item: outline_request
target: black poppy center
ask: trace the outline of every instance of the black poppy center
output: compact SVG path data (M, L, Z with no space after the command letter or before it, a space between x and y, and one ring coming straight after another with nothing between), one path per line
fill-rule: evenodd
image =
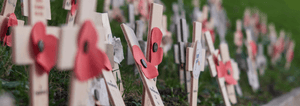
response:
M227 74L230 75L231 74L230 70L227 70Z
M153 52L157 52L158 48L158 44L156 43L154 43L153 46Z
M11 27L8 27L6 35L9 36L7 35L11 35Z
M38 43L38 48L40 52L43 52L44 48L44 44L43 40L39 40Z
M98 102L99 98L98 97L99 93L95 88L94 92L94 96L95 100L97 100Z
M143 65L144 68L147 68L147 64L145 60L143 59L140 60L142 65Z
M87 53L88 51L88 47L89 45L87 41L85 41L84 44L84 53Z

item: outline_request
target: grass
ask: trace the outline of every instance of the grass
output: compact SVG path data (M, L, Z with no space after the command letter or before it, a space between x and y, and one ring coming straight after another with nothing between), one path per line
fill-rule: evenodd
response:
M300 40L298 36L300 25L300 9L298 5L300 1L286 0L223 0L223 5L227 13L229 19L231 23L231 27L227 31L226 39L228 43L231 57L235 57L235 48L233 42L233 34L235 30L235 21L238 19L242 19L244 10L247 7L253 7L257 8L268 15L268 23L274 23L277 31L283 29L292 33L291 38L297 42ZM239 83L242 88L244 96L242 97L238 97L238 105L260 105L266 103L275 97L287 92L296 87L299 87L300 70L298 66L300 62L300 55L295 55L292 65L290 70L285 70L284 67L285 60L280 61L276 66L269 65L264 76L259 76L261 88L257 92L253 92L249 86L247 77L245 72L241 72ZM29 105L29 97L28 66L17 66L11 63L11 48L0 46L0 93L9 92L13 94L17 105ZM183 86L179 85L179 81L177 69L177 65L173 63L173 50L170 50L164 58L163 61L159 66L158 86L165 105L187 105L186 98L186 94L182 93L184 92ZM70 74L72 72L66 71L62 72L57 70L54 68L49 75L49 105L66 105L68 100L68 93ZM125 101L127 105L141 105L142 91L142 84L138 77L133 74L133 67L126 65L126 61L124 59L120 66L125 92ZM207 66L205 71L201 73L199 81L199 105L217 105L224 104L215 78L211 78ZM62 9L62 0L51 0L52 20L48 21L48 24L52 26L60 26L65 22L67 11ZM115 21L110 22L113 35L121 38L124 50L125 51L127 49L126 42L119 23ZM185 6L187 21L192 32L192 23L190 17L192 13L193 7L190 0L183 0ZM164 14L168 16L168 24L171 23L170 17L173 13L171 7L176 1L168 0L162 0L166 7L167 8ZM19 1L15 13L18 19L27 20L26 17L21 16L20 5ZM98 0L97 12L102 12L103 0ZM295 52L300 51L296 43L296 45ZM207 2L202 0L201 4L202 6ZM127 10L126 5L122 9ZM217 47L219 41L214 45Z

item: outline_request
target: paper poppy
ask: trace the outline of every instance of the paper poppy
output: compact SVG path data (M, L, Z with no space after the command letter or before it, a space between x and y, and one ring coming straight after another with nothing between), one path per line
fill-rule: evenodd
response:
M250 45L252 52L253 57L254 59L257 54L257 46L254 41L250 41Z
M149 61L150 59L149 63L150 62L155 66L159 65L162 61L163 57L163 49L160 47L162 39L162 33L160 29L156 27L154 28L153 28L151 32L150 47L150 57Z
M77 45L78 47L76 56L75 65L74 71L77 78L78 79L81 81L85 81L93 77L95 77L99 75L102 71L103 69L109 71L113 70L112 69L109 59L106 54L97 47L98 38L98 34L94 26L91 21L85 21L80 30L78 37Z
M236 85L237 83L237 82L233 77L233 71L231 66L231 62L229 61L225 63L227 64L225 64L221 61L218 60L216 56L212 57L214 58L214 60L216 67L218 78L222 78L223 77L225 78L225 82L228 84L232 85Z
M77 0L72 0L71 3L71 15L74 15L77 9L78 5L77 4Z
M14 26L18 25L18 22L16 17L14 13L10 13L12 14L9 14L8 19L6 19L2 22L1 29L1 33L0 38L1 36L1 41L3 41L3 46L6 45L10 47L11 45L11 27Z
M54 36L50 34L46 34L46 26L41 22L37 22L33 27L31 31L31 39L32 49L34 53L36 63L46 72L49 73L52 67L55 66L56 60L57 42L57 38Z
M155 66L155 65L147 61L143 53L140 48L136 45L135 45L133 47L132 45L133 55L134 58L136 63L141 67L142 71L144 74L148 79L152 79L158 76L158 71Z

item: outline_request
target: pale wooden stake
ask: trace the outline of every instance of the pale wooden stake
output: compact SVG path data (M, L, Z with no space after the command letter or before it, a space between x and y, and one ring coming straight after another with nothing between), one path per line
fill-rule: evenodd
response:
M194 22L193 25L193 42L192 47L187 47L186 65L186 70L190 72L192 76L191 81L191 90L189 105L192 106L197 106L198 87L198 83L201 70L202 71L204 71L205 60L205 56L206 50L202 48L201 42L202 24L198 22Z
M30 65L29 79L30 81L30 105L33 106L45 106L49 105L49 96L48 91L49 93L48 82L48 73L44 73L39 72L41 71L40 67L36 65L33 56L31 48L31 42L30 38L32 26L37 22L42 22L46 25L47 25L46 18L46 12L45 7L50 7L50 4L46 4L46 1L40 0L29 0L29 4L33 4L28 6L29 20L29 25L27 26L21 26L13 27L12 40L12 58L14 63L18 65ZM58 37L59 33L59 28L55 27L48 27L46 28L47 32L45 33L55 35L53 36Z
M212 55L208 56L207 60L209 64L211 75L213 77L215 77L217 74L216 68L215 64L213 60L213 55L217 56L219 59L220 61L220 56L218 54L219 51L214 49L214 47L211 36L209 31L205 32L205 34L206 42L208 47L209 53ZM231 104L230 104L228 96L225 85L225 79L224 77L220 78L217 77L217 81L218 81L219 88L221 92L224 102L226 106L231 106Z
M150 17L148 25L149 25L148 28L147 45L146 53L146 57L147 61L150 61L150 54L151 44L150 46L151 42L150 42L151 40L151 33L152 29L156 27L160 29L162 32L163 26L162 27L162 22L163 16L162 18L163 12L163 6L155 3L153 3L152 5L151 3ZM144 87L143 90L143 92L142 105L146 105L147 106L151 105L151 101L149 95L146 90L147 90L145 85ZM157 78L155 78L153 79L155 84L156 84ZM152 103L153 106L155 106L156 105ZM158 68L158 66L155 67Z
M77 37L82 24L87 20L89 20L95 23L96 11L95 13L97 1L95 0L77 0L78 6L77 15L75 20L75 24L73 27L65 26L62 27L60 39L59 43L57 64L57 68L60 70L72 70L74 67L74 63L76 55L77 47ZM71 83L70 94L71 92L70 98L69 105L73 106L74 105L83 105L87 102L88 86L88 82L92 80L91 79L87 81L80 81L76 78L74 74L72 74ZM102 75L105 81L108 92L112 105L120 106L124 106L125 105L117 85L112 72L110 71L102 70ZM98 37L98 48L102 50L102 51L106 51L106 46L104 42L106 38L104 33L108 33L106 27L102 26L97 26L96 28L99 35L97 35Z
M220 51L223 63L225 64L226 62L231 61L230 59L228 45L225 43L221 43L219 49L220 47ZM236 96L235 92L234 85L226 84L227 91L229 99L230 100L232 104L236 104L237 102ZM231 66L232 68L233 69L233 66ZM233 70L231 71L235 72ZM233 74L235 73L230 73Z
M248 72L247 72L249 83L253 90L254 91L256 91L259 87L258 75L257 70L256 63L254 59L252 59L256 57L253 57L252 53L252 49L250 45L250 42L253 41L252 38L250 30L247 30L246 33L247 37L246 48L247 46L248 56L247 60L248 64Z
M113 74L116 81L120 81L119 86L120 84L119 88L120 86L120 91L121 95L123 95L124 89L122 82L121 75L118 63L117 64L114 60L114 55L112 54L114 54L112 42L108 41L112 39L109 38L112 38L112 33L109 21L108 14L104 13L105 14L101 13L96 13L96 19L97 19L95 23L98 26L103 26L106 31L101 33L104 33L102 34L106 36L106 40L105 40L109 46L110 45L112 46L110 47L106 47L113 50L112 51L111 53L107 53L107 55L111 55L112 57L110 59L111 65L113 69Z

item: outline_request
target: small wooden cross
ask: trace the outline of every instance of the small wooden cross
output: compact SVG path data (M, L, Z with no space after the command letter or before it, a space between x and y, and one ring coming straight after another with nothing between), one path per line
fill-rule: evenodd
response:
M217 76L217 72L216 65L217 65L219 64L215 64L213 57L214 55L217 59L217 61L221 60L220 55L217 54L219 54L219 50L215 50L212 40L210 33L210 32L206 31L208 32L205 32L205 35L206 43L208 47L209 52L211 55L207 57L207 60L209 64L210 72L212 77L216 77ZM223 98L224 102L226 106L231 106L228 96L226 89L225 82L225 78L223 77L217 77L218 84Z
M152 46L151 43L151 32L155 27L160 29L163 33L163 26L162 22L163 18L163 6L159 4L155 3L152 3L151 5L151 9L149 15L150 15L149 20L148 27L148 31L147 42L145 42L146 44L146 48L145 46L146 50L146 57L147 61L150 61L151 56L150 53L152 49L155 49L153 44ZM150 97L148 92L145 91L147 90L145 86L144 85L143 92L143 96L142 103L143 105L147 105L151 103ZM154 80L154 81L156 85L157 79L157 78L152 79ZM155 106L156 105L152 103L153 106ZM158 68L158 66L155 67ZM150 5L149 3L148 5Z
M147 93L143 93L143 99L142 104L147 105L151 105L159 106L163 105L163 104L162 100L158 91L154 80L146 78L142 71L142 67L135 62L137 67L138 67L139 72L145 88L144 91L148 92ZM149 35L151 35L151 31L154 27L158 27L160 30L162 26L161 22L163 9L163 6L158 4L152 3L151 8L150 14L149 29ZM131 51L133 51L133 46L137 46L140 48L138 41L135 35L133 30L125 24L122 24L121 26L126 39L128 45ZM148 51L146 52L150 52L150 48L148 45L147 50ZM148 97L148 95L151 102L149 104L147 97ZM150 36L148 36L148 42L150 42ZM148 62L149 56L146 55L147 60ZM151 44L146 44L149 45Z
M71 70L75 68L74 60L75 61L76 61L77 43L79 34L83 24L88 21L93 22L91 23L97 23L95 16L95 12L97 1L95 0L80 0L76 2L78 3L78 4L77 17L76 15L75 25L71 27L69 26L63 26L61 29L61 34L60 38L58 54L57 67L60 70ZM69 105L82 105L86 104L87 100L88 88L88 82L92 80L93 79L89 79L86 81L80 81L75 75L73 72L71 80L70 94L71 94L70 98ZM102 76L99 76L104 78L109 96L112 105L123 106L125 105L113 75L112 71L102 69ZM102 51L106 51L106 47L105 42L107 34L111 33L110 28L103 26L97 26L97 24L95 24L96 26L96 32L98 33L97 48L101 50ZM109 23L107 22L105 21L105 23Z
M256 62L255 60L256 56L255 52L252 51L256 51L255 49L257 48L255 43L252 39L251 33L250 30L247 30L246 33L247 37L246 48L247 46L248 56L247 60L248 66L248 70L247 72L249 83L254 91L255 91L259 88L259 84L257 70Z
M248 70L247 73L249 84L252 88L253 91L257 91L255 90L259 89L259 85L260 87L259 82L258 76L256 71L256 67L253 67L251 58L249 56L247 59L248 66Z
M73 10L73 14L72 11L72 5L75 6L76 4L76 0L64 0L63 3L63 8L66 10L68 10L68 12L66 20L66 24L69 26L73 26L74 24L76 14L76 10ZM73 9L77 9L75 8L73 7Z
M259 44L258 47L258 52L256 61L257 65L258 70L259 68L260 75L264 75L265 71L266 66L267 68L267 61L265 56L264 55L264 49L262 44Z
M241 20L237 20L236 23L236 32L234 34L234 43L237 47L236 53L239 54L242 52L243 40L242 25L242 21Z
M221 43L219 49L220 47L220 52L222 59L222 60L224 64L228 62L231 62L230 58L229 53L228 45L225 43ZM236 104L237 102L235 91L234 86L236 85L226 83L226 86L229 99L230 100L232 104ZM231 66L229 67L232 67L232 70L225 70L230 72L229 73L229 74L233 74L233 75L235 74L233 69L234 69L232 65L232 64L230 64ZM236 73L236 70L235 71Z
M255 59L256 61L257 51L257 47L255 41L252 40L251 30L250 32L250 30L246 30L247 40L246 45L248 53L248 55L251 60L252 64L252 67L255 71L257 67L256 68L256 63ZM256 70L255 73L257 74Z
M271 61L273 65L277 65L276 64L281 58L281 54L283 53L284 49L284 45L285 31L283 30L280 31L280 35L279 37L273 46L273 49Z
M180 83L182 84L185 83L186 92L188 93L188 101L190 100L190 96L191 78L190 72L188 72L185 70L186 60L186 47L190 46L189 45L188 40L187 27L186 20L184 19L180 19L180 22L176 25L177 31L176 30L177 40L177 44L174 45L174 56L176 56L175 59L175 63L179 62L180 63L178 67L180 79ZM177 60L178 58L178 61Z
M103 26L104 27L106 31L102 33L104 34L102 35L106 35L107 51L107 54L109 58L113 69L113 73L114 77L118 84L119 81L119 86L121 95L123 95L124 89L121 77L121 75L119 67L120 62L124 59L123 52L123 50L120 38L112 38L112 33L109 21L108 14L106 13L96 13L96 18L97 20L95 24L99 26Z
M295 45L294 41L289 41L288 44L288 46L286 54L286 61L285 68L287 71L290 67L292 61L294 57L294 51Z
M22 15L24 16L28 16L29 15L28 8L29 10L29 5L28 0L21 0L21 5ZM46 3L44 8L47 10L45 10L46 16L44 17L48 20L51 20L51 11L50 4L50 0L45 0L44 2Z
M0 25L1 29L0 27L1 37L1 41L3 41L3 44L10 46L11 46L9 42L10 42L10 39L7 37L11 35L11 28L12 27L8 26L8 22L12 14L14 13L17 1L18 0L4 0L3 3L3 4L0 16ZM17 20L17 24L18 26L22 26L24 25L24 21L22 20ZM4 28L4 27L8 27L9 28ZM13 26L15 25L10 25ZM3 34L5 35L2 35ZM4 36L6 37L3 37Z
M192 47L187 47L186 58L186 70L190 72L192 76L191 81L191 86L190 102L189 100L190 106L197 106L198 87L198 83L201 70L202 71L204 71L205 61L205 56L206 50L202 48L201 37L201 29L202 24L198 22L194 22L193 25L193 38Z
M13 43L12 48L12 59L15 64L20 65L30 65L29 77L30 83L30 105L33 106L42 106L49 105L48 82L48 73L43 71L42 67L38 64L32 48L35 48L35 46L32 46L32 30L33 26L37 25L38 22L42 22L45 25L47 25L46 16L46 11L47 3L46 5L47 0L28 0L28 2L33 5L28 6L28 13L29 24L26 26L18 26L13 28L13 32L12 39ZM60 29L56 27L46 27L46 32L43 32L49 35L46 35L48 37L53 36L58 39L59 31ZM49 44L45 44L43 40L39 40L39 46L40 53L43 53L43 50L46 50ZM54 46L56 45L52 45L50 46ZM53 43L55 42L50 42Z

